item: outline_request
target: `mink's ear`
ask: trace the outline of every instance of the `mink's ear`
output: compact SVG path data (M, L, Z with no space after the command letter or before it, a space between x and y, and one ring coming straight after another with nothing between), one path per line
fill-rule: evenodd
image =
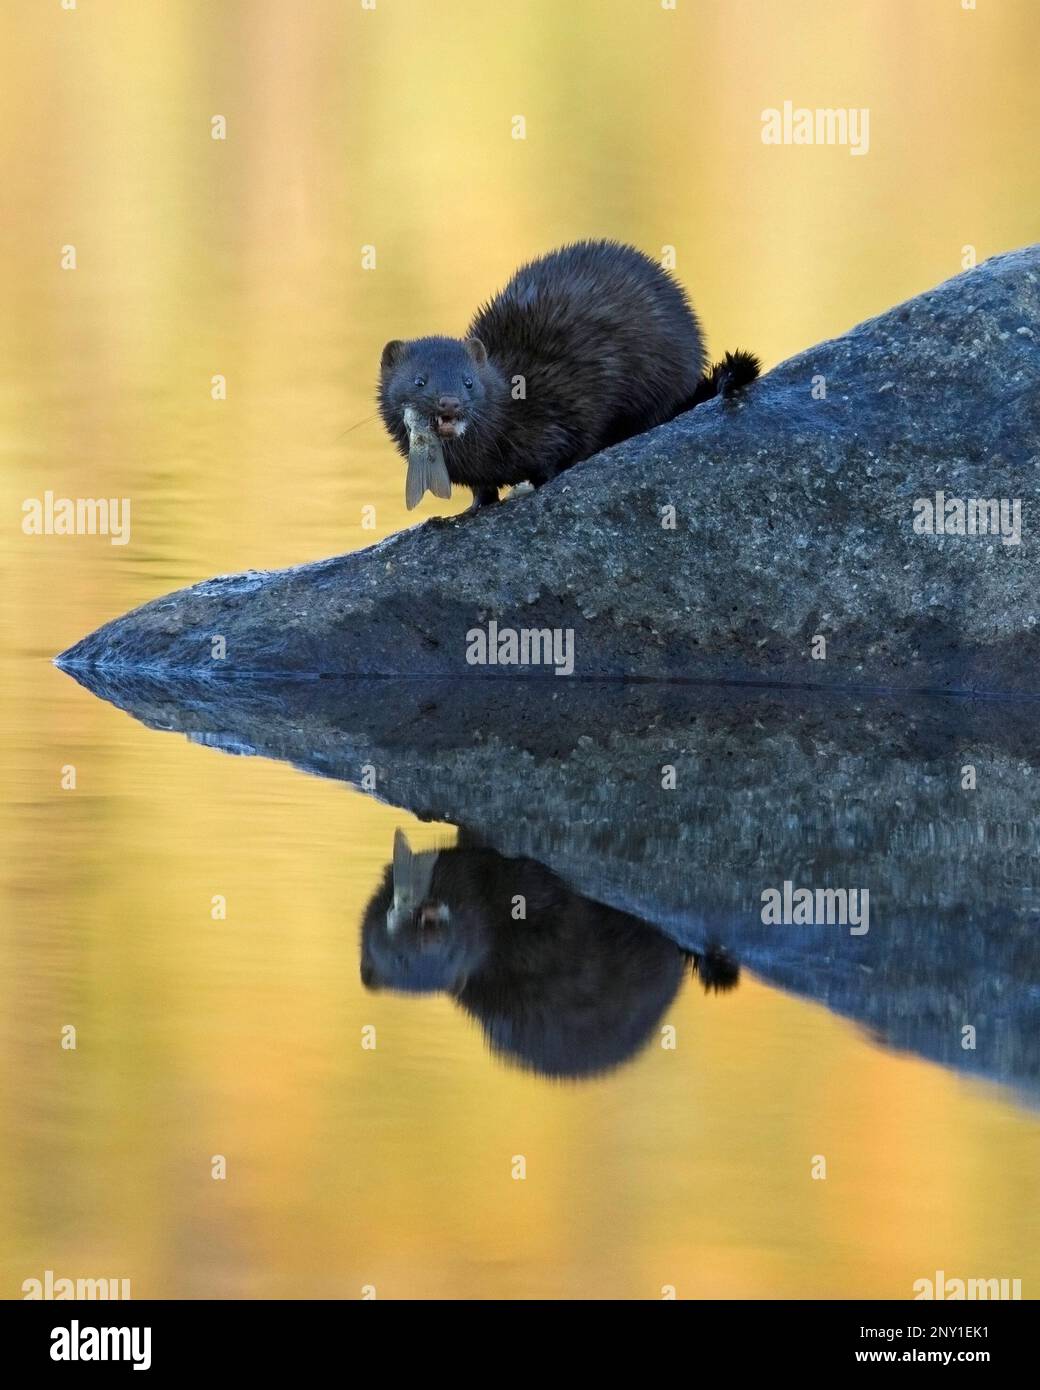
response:
M385 371L392 370L398 363L404 355L407 344L401 340L389 340L383 348L381 358L381 369Z
M487 351L481 340L477 338L471 338L466 341L464 345L469 356L476 366L483 367L486 363L488 359Z

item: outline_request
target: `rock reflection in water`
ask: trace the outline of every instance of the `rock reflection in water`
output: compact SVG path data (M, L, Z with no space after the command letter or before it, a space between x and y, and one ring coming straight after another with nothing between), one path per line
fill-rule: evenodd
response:
M212 747L286 760L309 772L351 783L423 819L459 826L511 861L535 861L591 901L644 924L691 953L719 942L750 974L856 1021L880 1042L1013 1087L1031 1105L1040 1098L1040 734L1037 703L821 696L818 692L736 688L517 681L175 682L118 670L77 671L80 681L153 727L178 730ZM789 882L817 889L870 891L870 930L862 936L828 925L771 925L762 920L763 893Z

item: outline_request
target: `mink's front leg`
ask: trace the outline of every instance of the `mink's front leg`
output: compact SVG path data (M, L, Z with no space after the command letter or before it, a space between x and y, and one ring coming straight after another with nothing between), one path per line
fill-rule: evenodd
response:
M473 500L466 514L472 514L484 507L496 504L499 500L499 493L497 487L482 486L473 488Z

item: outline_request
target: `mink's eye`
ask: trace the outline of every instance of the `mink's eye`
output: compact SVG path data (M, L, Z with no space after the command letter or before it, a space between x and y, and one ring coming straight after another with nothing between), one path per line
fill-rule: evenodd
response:
M422 376L416 376L414 379L413 385L418 388L423 388L426 384L426 378Z
M471 389L473 386L473 378L467 377L463 379L463 383L466 389Z

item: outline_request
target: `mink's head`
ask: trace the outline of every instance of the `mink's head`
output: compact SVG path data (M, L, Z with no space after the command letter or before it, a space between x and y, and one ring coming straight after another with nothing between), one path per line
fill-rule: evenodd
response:
M435 432L442 440L461 439L480 410L497 379L483 343L475 337L465 340L442 337L428 337L410 341L392 340L383 348L379 388L379 402L384 421L392 433L419 428Z
M465 884L465 876L451 870L460 867L457 854L451 851L413 851L401 830L395 833L393 862L363 916L361 979L366 988L373 990L382 988L411 993L445 992L456 995L464 989L470 975L480 968L488 948L488 927Z

